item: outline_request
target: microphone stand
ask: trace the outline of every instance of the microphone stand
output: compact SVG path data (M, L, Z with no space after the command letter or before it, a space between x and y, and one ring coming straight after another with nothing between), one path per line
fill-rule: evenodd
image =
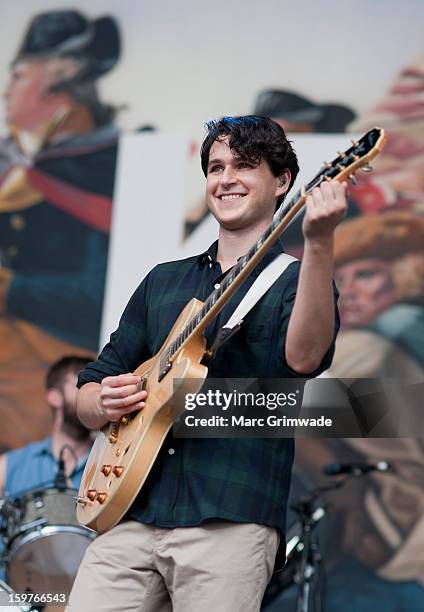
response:
M320 565L322 561L322 556L319 550L317 538L313 538L312 529L325 514L325 505L321 510L317 519L317 509L315 505L316 500L325 494L341 488L350 478L355 477L366 476L375 469L384 472L395 468L387 462L380 462L384 467L384 469L373 466L353 466L350 471L326 475L333 476L344 474L344 478L330 484L313 489L309 494L303 497L295 504L291 506L298 515L301 526L301 534L299 544L303 547L297 549L301 551L300 565L295 577L295 581L298 585L298 591L296 612L309 612L309 607L311 596L312 584L315 576L319 574Z
M73 455L75 459L75 463L77 463L75 452L73 448L67 444L66 444L61 448L57 465L57 470L53 486L58 489L63 491L68 488L66 477L65 468L64 454L65 450L69 450Z
M311 593L314 579L319 573L322 556L319 550L318 541L313 535L312 531L315 526L325 515L325 508L321 508L322 511L317 519L317 509L315 505L316 500L326 493L341 488L345 483L347 478L326 486L317 487L306 496L302 497L297 503L291 506L293 510L297 513L301 527L300 543L302 544L300 564L294 579L298 586L298 593L296 605L296 612L309 612L309 607L311 599Z

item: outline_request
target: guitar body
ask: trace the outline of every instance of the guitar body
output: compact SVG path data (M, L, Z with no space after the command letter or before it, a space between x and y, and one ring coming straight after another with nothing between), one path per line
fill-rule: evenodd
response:
M100 430L96 438L84 471L79 491L79 502L77 506L77 517L80 523L101 533L107 531L119 522L136 498L150 471L166 436L176 419L184 411L184 406L173 400L175 393L174 380L195 379L199 383L189 391L197 392L201 387L208 371L207 367L200 364L206 350L206 341L202 334L194 334L179 352L166 375L159 382L160 368L160 355L178 336L183 328L202 309L203 303L193 298L185 307L179 316L160 351L153 357L139 366L134 373L143 377L148 394L144 409L131 414L127 423L125 417L116 423L110 423Z

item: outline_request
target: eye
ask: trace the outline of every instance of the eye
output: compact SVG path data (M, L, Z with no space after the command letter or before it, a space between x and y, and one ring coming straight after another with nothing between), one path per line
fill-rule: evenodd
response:
M364 279L368 279L373 277L380 273L378 271L374 269L370 269L372 270L359 270L356 275L358 277L356 278Z
M242 161L237 164L237 168L242 169L249 169L253 168L253 165L250 163L246 161Z
M211 173L216 173L222 170L222 166L218 164L215 164L210 167L208 171L209 175Z

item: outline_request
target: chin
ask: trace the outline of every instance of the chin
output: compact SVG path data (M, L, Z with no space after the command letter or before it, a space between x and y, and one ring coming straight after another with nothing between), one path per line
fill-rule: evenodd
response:
M237 218L217 218L217 220L220 226L225 229L233 231L243 229L244 225L243 220L239 217L235 217Z

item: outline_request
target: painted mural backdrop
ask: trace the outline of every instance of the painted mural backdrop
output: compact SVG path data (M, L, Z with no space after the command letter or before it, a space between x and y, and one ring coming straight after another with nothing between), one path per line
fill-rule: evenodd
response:
M351 186L349 214L337 232L335 244L335 276L340 292L342 327L330 375L346 379L373 378L396 381L391 400L416 412L421 406L424 360L424 60L421 34L424 5L412 0L408 4L363 2L360 15L354 6L331 2L233 2L231 14L223 1L203 5L190 0L174 3L92 1L88 13L82 2L32 1L9 6L8 26L2 40L0 75L3 121L0 148L0 445L6 449L41 437L49 430L51 417L44 403L43 378L48 365L67 352L93 354L98 350L110 233L113 228L113 197L120 131L184 134L192 140L187 156L186 194L179 227L164 223L156 236L144 236L136 251L140 257L173 231L190 243L208 222L197 158L203 122L214 116L253 112L270 115L282 124L296 143L296 133L308 133L318 140L329 133L360 133L376 124L389 130L388 143L370 175L359 173L357 186ZM389 439L299 440L293 498L325 480L321 468L334 461L391 461L396 471L351 481L340 494L334 494L321 536L327 575L326 611L412 612L424 609L424 442L419 438ZM264 607L269 611L295 609L293 588L274 591ZM302 245L299 219L286 234L286 249L301 257ZM167 208L162 201L140 197L140 206L128 222L141 224L150 206ZM173 188L170 183L168 206L172 205Z

